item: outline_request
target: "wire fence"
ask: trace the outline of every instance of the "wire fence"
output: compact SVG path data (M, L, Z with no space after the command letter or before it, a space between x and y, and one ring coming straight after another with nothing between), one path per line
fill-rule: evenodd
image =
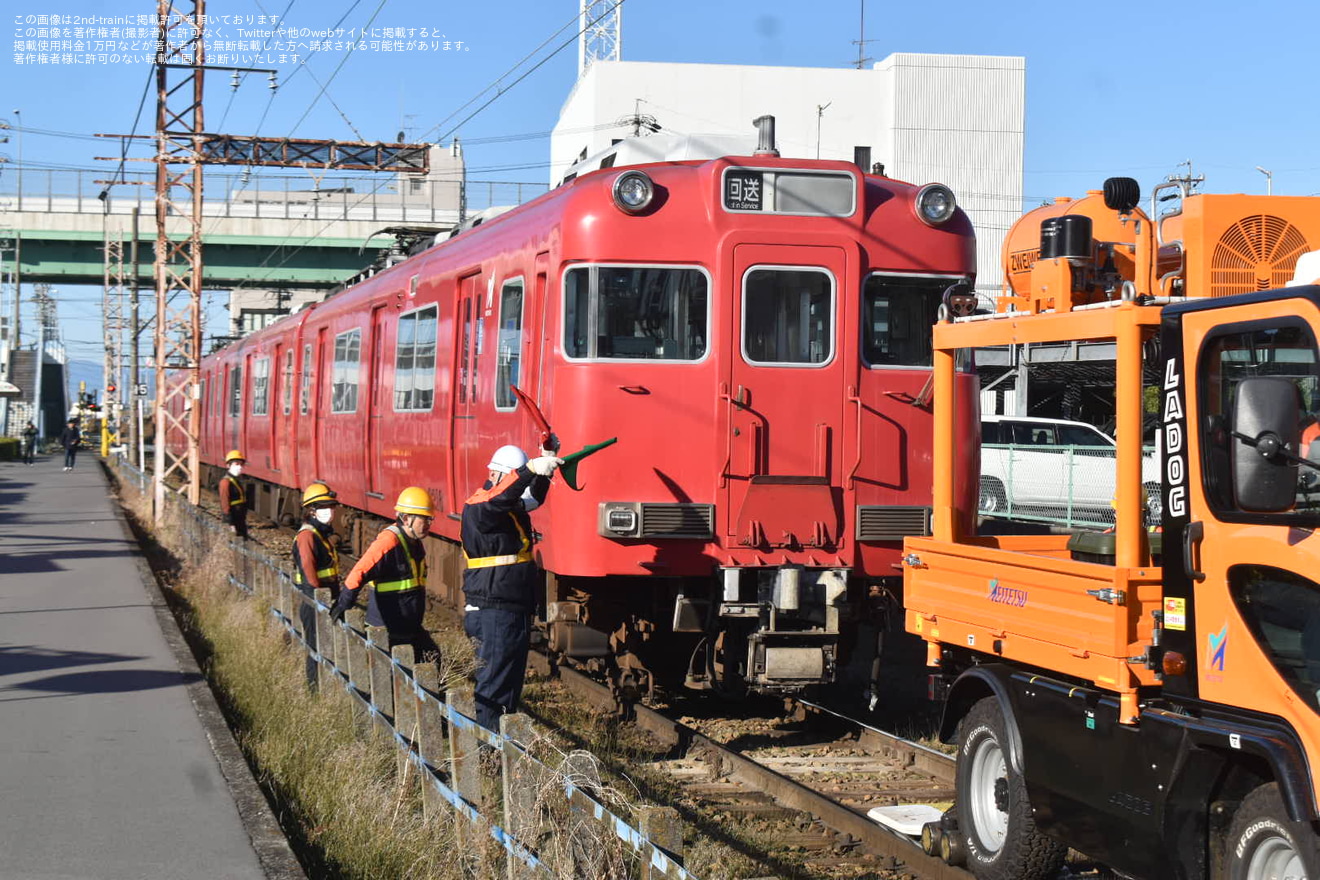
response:
M1109 446L983 444L981 448L981 470L978 509L981 515L1083 528L1105 528L1115 523L1116 469L1115 447ZM1148 526L1158 525L1160 517L1160 474L1156 447L1146 447L1142 456L1142 477Z
M284 564L256 543L237 538L213 516L172 492L166 494L165 533L176 527L182 539L169 548L187 567L200 567L220 544L227 547L231 561L228 582L248 597L265 603L292 640L308 653L308 686L324 689L342 686L369 724L396 743L401 765L413 766L423 781L423 805L427 815L452 814L460 841L471 844L487 836L504 849L509 878L552 877L560 878L617 877L697 879L682 867L677 811L666 806L637 807L639 829L608 807L594 757L582 752L570 753L561 767L553 767L531 754L538 739L526 714L503 715L498 733L475 722L476 700L471 686L440 692L437 663L415 661L411 645L389 648L386 628L365 625L365 611L356 607L338 624L330 618L330 589L319 589L309 596L294 583ZM110 462L121 483L147 495L152 478L119 457ZM497 758L502 804L495 804L482 783L494 762L481 760L483 752ZM560 832L553 840L545 839L547 819ZM667 848L655 842L656 836L675 843Z

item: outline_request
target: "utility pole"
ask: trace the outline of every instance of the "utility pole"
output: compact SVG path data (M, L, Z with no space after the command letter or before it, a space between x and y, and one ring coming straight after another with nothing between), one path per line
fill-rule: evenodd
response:
M178 8L171 0L158 0L157 11L159 53L157 58L155 283L157 307L155 330L156 391L155 420L154 518L158 524L163 520L166 479L176 471L182 477L187 498L194 506L200 499L199 431L201 410L197 407L201 351L202 235L203 166L200 145L205 131L203 109L205 58L205 0L183 0ZM168 220L171 213L187 219L186 232L177 242L168 237ZM176 381L167 381L167 371L177 369ZM171 110L172 96L180 108Z
M821 121L825 110L832 105L832 100L823 105L817 105L817 130L816 157L818 161L820 157L821 129Z
M123 380L123 301L125 268L122 237L118 229L111 231L107 215L103 234L104 246L103 324L104 346L102 424L102 454L107 455L110 434L121 435L120 417L123 411L119 404L123 397L120 386Z
M140 333L139 312L139 276L140 272L139 251L139 230L140 208L135 206L132 211L130 252L131 270L130 303L130 382L131 394L126 398L132 401L132 410L128 416L130 429L131 461L138 461L141 439L138 428L137 410L144 402L137 394L140 378L139 367L140 363L139 340Z

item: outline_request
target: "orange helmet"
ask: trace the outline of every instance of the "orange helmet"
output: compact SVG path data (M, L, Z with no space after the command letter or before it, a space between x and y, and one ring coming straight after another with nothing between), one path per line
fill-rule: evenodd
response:
M400 494L396 502L395 509L399 514L409 514L434 517L434 509L429 495L422 487L406 487Z
M235 449L228 452L225 458L226 464L236 461L245 461L246 459L243 453L239 449Z
M307 486L302 496L302 506L306 507L315 504L338 504L337 494L325 484L320 482L314 482Z

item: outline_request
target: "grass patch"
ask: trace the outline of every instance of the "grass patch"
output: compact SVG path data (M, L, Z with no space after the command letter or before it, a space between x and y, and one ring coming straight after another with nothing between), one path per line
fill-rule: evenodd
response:
M456 847L454 820L448 813L428 821L423 814L418 776L410 764L400 773L393 741L362 735L349 696L336 687L317 694L305 684L305 654L261 602L241 595L226 580L232 565L227 547L221 543L197 567L181 567L173 550L181 547L182 532L168 525L152 533L141 527L150 522L150 503L132 484L122 483L123 501L147 539L146 547L173 607L227 713L240 743L263 784L309 875L330 880L393 877L439 880L494 876L503 869L490 861L489 846ZM462 677L456 663L445 670L446 677ZM455 645L450 657L462 654Z

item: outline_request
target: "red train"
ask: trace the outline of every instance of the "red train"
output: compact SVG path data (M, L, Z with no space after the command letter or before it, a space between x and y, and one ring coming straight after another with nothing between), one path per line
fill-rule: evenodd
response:
M972 226L943 185L920 187L863 172L844 162L782 159L774 149L772 121L755 155L598 169L425 251L207 357L201 366L202 462L217 467L230 447L245 451L260 513L286 520L298 513L297 488L317 479L333 486L350 510L350 537L370 538L404 486L425 486L439 507L432 549L435 592L459 598L458 520L464 498L483 480L490 451L510 441L534 450L540 431L509 387L515 384L537 403L568 450L613 437L618 443L582 462L580 492L558 484L533 520L545 537L535 551L547 573L545 613L551 649L570 659L604 665L621 686L647 688L661 669L694 686L788 692L833 679L849 621L866 614L876 585L897 577L903 536L928 533L931 499L930 327L945 291L975 274ZM974 492L975 461L959 464L959 491ZM959 422L975 431L973 412Z

